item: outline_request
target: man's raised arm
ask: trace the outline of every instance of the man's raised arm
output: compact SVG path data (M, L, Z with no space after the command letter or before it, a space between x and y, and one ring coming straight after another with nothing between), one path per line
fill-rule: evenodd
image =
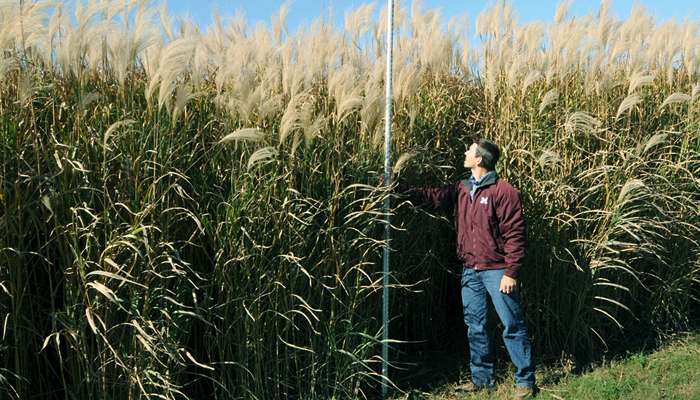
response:
M408 196L411 201L415 206L426 207L437 210L447 211L451 211L455 205L457 194L457 187L458 183L454 183L438 187L411 187L399 182L397 186L397 191Z

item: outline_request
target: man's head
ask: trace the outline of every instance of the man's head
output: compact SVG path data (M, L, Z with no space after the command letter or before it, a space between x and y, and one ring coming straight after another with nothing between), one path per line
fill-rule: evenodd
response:
M465 152L464 168L471 169L478 167L482 167L488 171L494 170L497 162L500 156L500 151L498 146L493 142L489 140L481 138L480 136L474 136L471 141L471 144Z

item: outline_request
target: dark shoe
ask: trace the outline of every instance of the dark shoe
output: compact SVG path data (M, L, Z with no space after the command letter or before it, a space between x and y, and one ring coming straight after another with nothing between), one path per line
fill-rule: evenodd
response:
M515 393L513 398L516 400L529 399L531 399L535 397L537 393L537 388L535 387L527 387L520 386L516 387Z

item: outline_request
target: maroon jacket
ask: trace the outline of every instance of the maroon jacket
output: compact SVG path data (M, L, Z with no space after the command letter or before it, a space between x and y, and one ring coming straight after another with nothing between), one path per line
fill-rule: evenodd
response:
M469 179L437 188L411 188L405 191L417 204L447 211L453 210L457 239L457 255L466 267L472 267L477 270L506 268L505 275L516 279L525 254L525 228L521 195L515 188L494 173L489 176L477 187L473 201L470 196L471 184Z

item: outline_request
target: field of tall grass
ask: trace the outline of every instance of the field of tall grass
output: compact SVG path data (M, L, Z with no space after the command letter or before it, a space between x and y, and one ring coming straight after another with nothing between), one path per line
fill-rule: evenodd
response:
M413 209L404 198L377 184L382 173L386 11L366 5L346 14L344 27L320 19L293 32L286 27L284 6L268 25L249 26L243 17L217 19L205 29L141 0L80 2L70 11L59 1L0 1L0 397L14 399L161 399L376 398L381 380L381 265L383 200L392 196L391 378L399 390L431 375L434 365L459 366L466 350L450 216ZM469 42L466 17L445 23L439 13L414 4L396 10L394 154L401 155L400 178L411 185L439 185L466 177L461 158L470 135L478 132L502 145L501 175L522 191L528 228L528 256L521 276L524 306L538 362L585 362L603 351L621 348L635 338L686 329L697 315L700 271L700 22L657 22L639 7L624 22L613 18L605 0L595 15L572 18L563 4L552 22L518 23L508 2L491 8L476 18L477 44Z

